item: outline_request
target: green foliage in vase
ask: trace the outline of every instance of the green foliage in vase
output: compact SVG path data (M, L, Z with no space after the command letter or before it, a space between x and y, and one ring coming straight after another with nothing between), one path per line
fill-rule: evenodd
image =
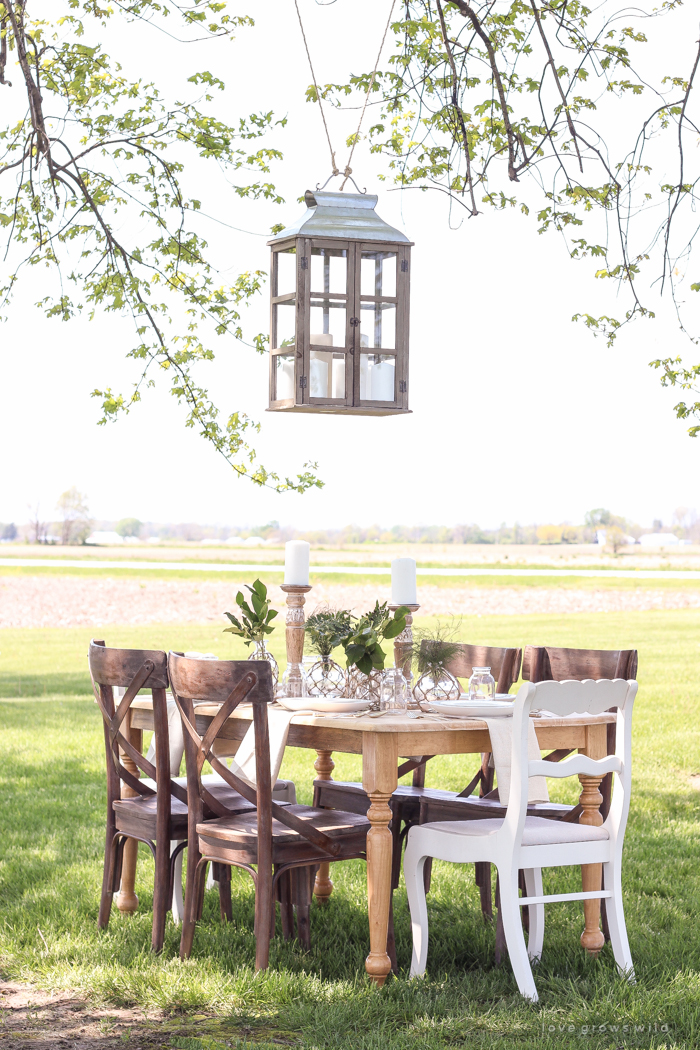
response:
M386 602L381 605L377 601L374 608L359 618L353 626L352 631L342 643L345 653L347 667L355 666L363 673L370 674L372 670L380 670L384 668L386 654L381 647L381 642L397 637L406 627L406 616L410 610L403 605L391 613Z
M411 650L412 665L416 668L417 673L421 675L427 672L434 678L439 678L460 650L460 643L454 640L456 629L455 625L442 623L438 620L432 630L414 631L414 640Z
M130 411L159 377L186 411L185 425L198 431L236 472L261 486L301 492L319 483L309 462L297 476L281 477L259 463L250 441L260 425L239 409L222 418L201 380L202 366L213 359L215 338L244 343L241 310L261 293L266 277L264 270L245 271L233 276L218 271L202 228L210 213L228 213L229 204L217 195L200 201L190 190L205 185L210 167L228 180L231 200L283 202L271 180L271 169L283 154L264 140L287 123L268 110L230 115L234 94L219 102L227 85L218 77L187 60L187 45L252 32L252 17L230 10L226 0L139 0L109 4L85 0L0 0L0 228L4 269L0 276L0 322L24 277L45 315L67 322L77 315L117 314L134 325L127 356L135 365L133 387L122 392L107 385L92 392L100 401L102 425ZM129 64L129 44L152 34L151 48L171 49L168 76L161 82L128 76L114 53L123 45ZM244 344L263 354L269 337L261 332Z
M334 649L341 645L352 632L354 618L349 610L339 610L328 608L318 608L305 621L305 647L308 652L324 656L330 656Z
M274 627L270 626L271 622L278 614L276 610L271 609L267 596L267 587L258 578L252 586L246 585L251 595L249 604L240 590L236 597L236 602L241 611L240 620L230 612L224 612L234 626L224 629L224 633L231 633L243 639L246 645L264 640L265 636L273 633Z

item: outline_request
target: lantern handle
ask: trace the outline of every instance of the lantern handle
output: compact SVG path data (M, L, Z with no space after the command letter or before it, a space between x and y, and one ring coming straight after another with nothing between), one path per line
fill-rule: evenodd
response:
M332 172L322 187L318 182L315 189L321 191L326 187L333 177L337 175L343 175L346 181L349 179L355 187L358 193L363 194L367 193L366 187L361 190L350 173L346 172L341 173L339 172Z

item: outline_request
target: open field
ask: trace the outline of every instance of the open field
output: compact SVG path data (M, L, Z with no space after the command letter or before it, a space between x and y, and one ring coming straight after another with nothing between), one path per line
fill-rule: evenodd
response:
M118 624L179 623L224 623L223 611L233 607L237 590L256 576L252 573L231 574L213 579L196 573L179 575L158 572L117 574L112 570L91 570L77 576L69 570L22 570L0 571L0 628L63 627ZM419 598L423 615L476 617L490 615L569 614L587 612L614 612L700 608L700 581L526 578L488 577L467 580L451 577L419 579ZM307 597L307 611L324 602L361 612L390 596L390 577L322 576L312 574L313 589ZM274 607L284 609L285 596L279 587L281 574L259 573L269 587Z
M634 720L634 788L622 883L638 984L628 985L616 976L608 948L596 962L584 957L577 941L583 924L580 904L548 907L544 959L536 975L542 1002L534 1007L519 1000L508 965L493 967L494 930L481 922L472 870L438 865L429 901L433 934L426 982L412 984L402 975L378 992L363 977L363 960L368 948L364 866L358 861L334 867L335 892L326 911L313 907L311 952L275 939L270 972L253 976L252 897L248 881L235 875L234 924L222 928L214 895L208 895L191 962L177 960L178 931L169 920L163 956L149 954L152 864L143 853L138 873L139 914L129 920L115 913L108 932L98 936L96 923L104 829L104 761L101 725L89 692L85 655L90 628L0 631L0 755L0 975L11 981L29 981L44 989L77 991L73 1009L85 1009L84 1033L73 1019L70 1045L160 1047L200 1050L288 1045L310 1050L437 1050L493 1046L532 1048L696 1047L700 1041L700 771L700 614L699 610L567 616L493 617L465 620L459 636L477 642L520 644L533 640L572 646L613 647L636 645L640 652L640 693ZM244 647L212 625L112 626L107 639L113 645L193 648L225 655L245 655ZM471 757L433 760L428 783L461 789L476 760ZM311 753L288 748L282 775L295 778L302 801L310 800ZM395 898L399 962L406 968L411 950L405 894L401 887ZM34 1013L32 1042L10 1041L10 1028L2 1028L4 1042L13 1049L39 1045L41 1013ZM576 873L548 873L547 892L574 887ZM336 777L358 776L359 758L338 755ZM68 1034L68 1022L56 1025L56 1043ZM282 631L272 647L281 656Z
M669 547L661 551L632 546L622 549L615 555L595 544L526 545L522 544L399 544L368 543L337 546L312 545L311 564L388 565L394 557L407 556L415 558L419 566L508 566L638 568L700 569L700 546ZM4 558L54 558L119 561L199 561L231 563L246 561L282 565L284 560L284 545L249 547L187 543L164 542L159 544L141 543L112 547L94 546L57 546L10 544L0 544L0 555Z

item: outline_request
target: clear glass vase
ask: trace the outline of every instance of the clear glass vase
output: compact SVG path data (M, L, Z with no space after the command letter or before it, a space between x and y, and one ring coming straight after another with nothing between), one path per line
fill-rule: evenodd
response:
M302 663L288 663L281 677L277 691L278 696L294 698L300 698L308 695L307 688L307 675Z
M407 710L409 692L408 691L408 684L400 668L393 667L384 671L381 677L380 700L380 711L389 714L405 714Z
M332 697L339 698L345 695L347 680L345 671L328 655L323 655L317 657L306 671L307 679L307 696Z
M354 665L347 670L347 695L349 699L368 700L378 708L379 706L382 671L373 670L367 675Z
M276 689L279 678L279 668L276 659L269 651L264 640L255 641L255 648L248 658L249 661L258 660L263 660L268 662L271 667L273 682L273 691Z
M470 700L488 701L495 699L495 690L496 686L494 678L490 672L490 667L473 667L468 686L468 694Z
M443 668L427 670L419 677L413 689L413 696L419 702L428 702L451 701L459 700L461 693L459 682L450 672Z

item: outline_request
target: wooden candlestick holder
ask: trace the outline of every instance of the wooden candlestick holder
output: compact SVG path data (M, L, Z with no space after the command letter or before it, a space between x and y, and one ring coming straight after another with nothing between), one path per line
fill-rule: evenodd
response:
M395 611L402 607L408 608L409 612L406 617L406 627L394 640L394 667L401 668L407 681L411 682L411 651L413 643L413 634L412 630L413 614L420 608L419 604L402 606L395 604L390 604L388 609ZM412 696L409 700L409 707L418 707Z
M297 665L291 672L289 684L291 690L295 679L299 679L299 692L290 694L301 696L301 666L303 659L305 632L305 615L304 611L305 595L312 589L310 585L298 585L284 584L280 587L286 594L287 613L286 618L286 631L285 636L286 644L287 666Z

